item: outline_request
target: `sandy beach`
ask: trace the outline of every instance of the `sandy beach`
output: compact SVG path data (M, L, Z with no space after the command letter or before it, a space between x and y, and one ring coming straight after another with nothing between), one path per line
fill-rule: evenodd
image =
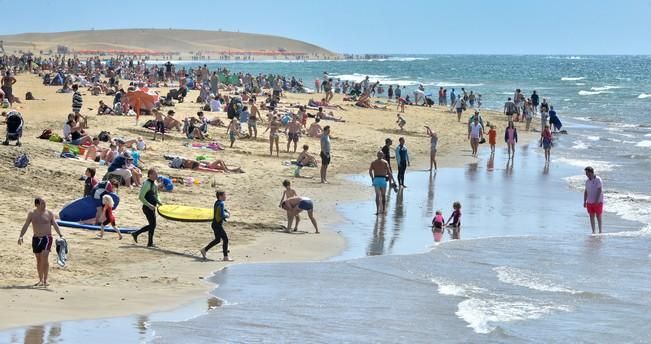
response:
M189 141L174 131L163 141L151 141L151 131L137 126L133 117L95 115L99 100L112 104L112 97L93 96L85 89L82 113L89 116L89 132L95 135L104 130L128 139L144 136L149 148L141 155L145 165L159 167L161 174L199 178L200 185L177 186L172 193L160 193L163 203L212 207L215 188L228 192L227 206L233 215L226 228L231 239L231 250L235 263L322 260L342 252L346 244L339 232L347 230L338 225L337 203L373 197L373 189L348 182L344 177L365 172L386 138L405 137L412 159L412 169L422 169L429 166L429 139L425 134L424 124L431 126L439 135L439 167L456 167L472 161L465 122L471 113L467 110L459 124L455 115L440 107L407 107L405 117L407 124L404 131L397 130L395 103L389 103L387 110L358 108L335 94L334 103L345 108L334 113L346 119L345 123L322 121L332 127L332 163L329 169L330 185L319 184L319 169L305 168L301 175L314 178L293 178L293 168L282 163L296 158L297 153L284 153L286 137L280 136L281 157L270 156L267 136L260 133L257 140L244 139L236 141L234 147L220 152L192 149L182 145ZM130 236L121 241L109 232L103 241L96 239L94 232L62 228L71 248L69 264L62 270L50 258L50 288L36 289L30 287L37 279L33 255L28 245L18 246L15 241L36 195L44 196L50 209L58 213L62 206L82 195L83 183L79 178L87 167L97 167L100 178L107 168L90 161L76 161L59 158L62 144L35 138L47 127L60 134L67 114L71 111L72 94L56 94L58 87L42 85L40 77L20 73L13 92L22 98L30 90L38 100L24 101L15 107L26 119L22 148L0 146L0 173L6 181L0 185L0 192L8 201L0 210L0 234L7 239L0 256L7 263L0 267L0 288L6 296L0 299L0 329L64 320L97 318L145 313L174 308L202 296L215 286L203 280L212 273L226 265L220 261L200 261L199 249L213 238L209 223L196 224L168 221L160 217L155 239L159 249L147 249L142 245L133 245ZM284 179L290 179L298 194L315 199L315 214L323 233L315 236L308 221L303 221L298 234L282 233L286 213L277 207ZM241 166L247 173L239 174L210 173L169 169L163 154L179 155L191 158L199 154L224 160L229 165ZM116 214L118 225L125 227L140 227L147 223L140 209L137 189L120 188L119 193L122 200ZM200 106L191 102L199 91L191 91L187 101L174 107L178 118L196 114ZM505 115L482 110L482 118L497 125L499 146L506 122ZM320 99L319 95L289 94L281 100L286 103L307 103L309 98ZM27 152L32 161L26 169L13 168L13 160L20 152ZM227 145L226 128L210 127L210 138ZM310 144L310 152L318 154L319 140L302 136L299 145ZM527 142L537 134L528 135L520 123L520 142ZM226 122L226 113L207 113L209 118L219 117ZM212 258L220 258L217 247L208 254ZM158 91L163 96L169 90L161 87Z

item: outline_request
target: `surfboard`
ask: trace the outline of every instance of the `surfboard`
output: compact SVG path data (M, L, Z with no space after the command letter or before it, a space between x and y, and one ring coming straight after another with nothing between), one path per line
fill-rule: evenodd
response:
M188 222L208 222L212 221L213 217L213 209L209 208L201 208L189 206L177 205L166 205L158 206L158 213L163 217L167 219L175 221Z
M58 220L57 223L59 226L73 228L91 230L96 231L100 231L100 226L69 221L64 221ZM120 228L120 232L128 234L135 232L138 229L128 228ZM115 230L110 226L105 226L105 232L115 232Z
M91 197L83 197L66 204L59 213L59 217L61 221L77 222L95 218L96 214L96 208L94 199ZM114 204L113 209L117 208L120 199L115 193L108 193L113 198Z

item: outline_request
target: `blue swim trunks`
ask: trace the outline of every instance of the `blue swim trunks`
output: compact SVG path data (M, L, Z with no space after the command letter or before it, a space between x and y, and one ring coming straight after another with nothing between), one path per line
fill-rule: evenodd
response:
M309 210L313 209L313 203L311 200L307 199L304 199L300 201L297 207L302 210Z
M373 181L372 183L375 188L386 189L387 187L387 181L386 177L374 177Z

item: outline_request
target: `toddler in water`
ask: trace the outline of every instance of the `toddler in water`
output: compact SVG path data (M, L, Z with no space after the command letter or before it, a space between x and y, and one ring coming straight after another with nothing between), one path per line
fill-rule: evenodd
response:
M103 216L105 220L101 224L100 228L100 232L97 236L99 239L103 238L104 232L104 227L110 223L112 227L118 235L119 240L121 240L122 236L119 229L115 223L115 218L112 211L114 203L113 198L109 195L104 195L102 198L103 209L102 210Z
M461 213L461 206L460 202L456 201L453 204L453 212L447 222L447 226L452 227L452 238L455 239L459 239L460 237L460 228L461 224L460 219L462 214Z
M432 221L432 231L435 243L436 242L440 242L442 237L443 231L443 224L445 221L441 210L437 210L435 214L435 216Z
M404 127L406 123L406 120L399 114L397 114L398 120L396 122L398 125L401 131L404 130Z

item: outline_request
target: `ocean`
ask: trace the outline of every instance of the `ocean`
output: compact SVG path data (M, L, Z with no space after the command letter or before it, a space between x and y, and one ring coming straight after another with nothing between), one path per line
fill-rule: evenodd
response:
M339 229L347 240L347 250L327 262L236 265L217 273L212 279L218 286L212 293L217 306L191 314L157 315L54 324L0 333L0 342L19 342L36 331L46 343L55 331L55 342L72 342L80 338L106 342L100 333L111 334L111 341L170 343L422 343L439 342L448 343L651 342L651 283L651 183L646 182L651 168L651 57L643 56L402 56L372 61L342 61L217 63L235 72L278 73L304 79L308 87L325 72L336 78L360 80L365 77L412 90L421 82L434 95L440 86L482 93L483 107L499 109L517 87L528 96L535 89L555 107L568 134L557 136L550 166L545 166L537 141L519 143L514 163L509 163L502 149L492 159L484 146L477 161L462 168L441 169L435 174L413 168L407 173L405 191L390 194L387 214L376 218L370 185L368 201L342 203L338 209L345 219ZM591 164L605 183L604 235L591 235L587 216L582 206L583 168ZM451 240L447 233L441 243L434 244L429 226L435 210L441 209L447 217L455 200L463 205L461 240ZM349 176L350 183L369 183L366 176Z

